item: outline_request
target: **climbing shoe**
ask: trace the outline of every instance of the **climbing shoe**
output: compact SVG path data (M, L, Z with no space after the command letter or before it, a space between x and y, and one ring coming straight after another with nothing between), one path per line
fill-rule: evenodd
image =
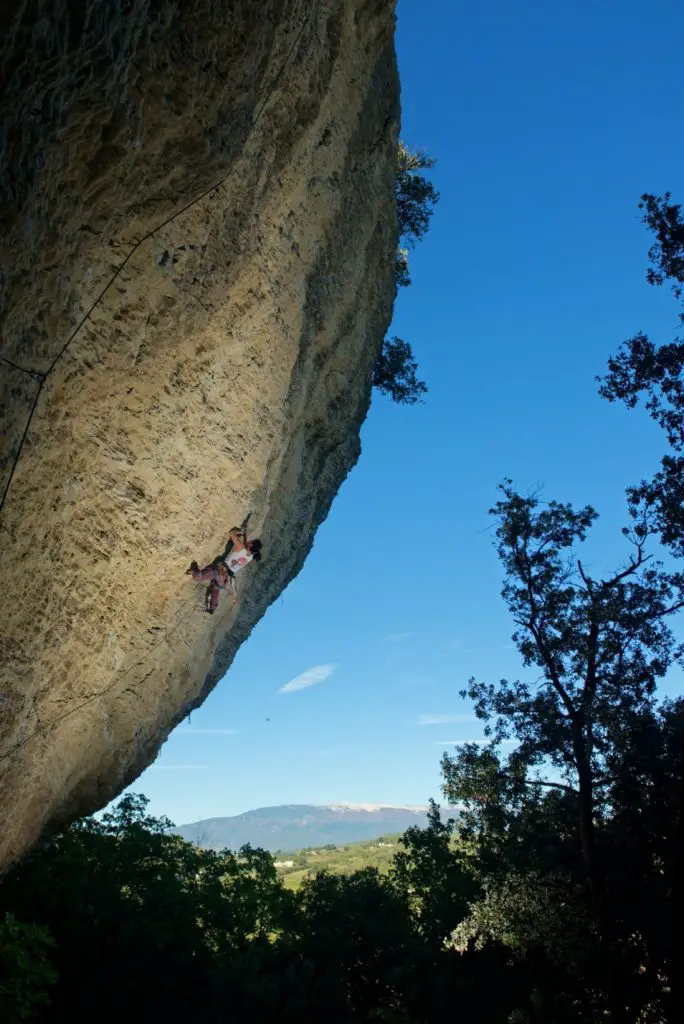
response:
M188 575L192 574L194 572L199 572L199 566L197 561L193 561L190 566L186 571L185 574Z

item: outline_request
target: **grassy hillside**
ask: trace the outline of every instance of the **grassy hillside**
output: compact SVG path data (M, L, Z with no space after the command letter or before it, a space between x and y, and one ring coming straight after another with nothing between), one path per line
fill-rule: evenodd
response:
M326 869L333 873L348 874L365 867L373 866L384 872L389 868L394 855L399 848L399 833L384 836L376 839L357 842L338 847L331 844L323 847L303 849L294 853L275 853L274 857L279 873L283 878L287 888L296 889L307 876Z

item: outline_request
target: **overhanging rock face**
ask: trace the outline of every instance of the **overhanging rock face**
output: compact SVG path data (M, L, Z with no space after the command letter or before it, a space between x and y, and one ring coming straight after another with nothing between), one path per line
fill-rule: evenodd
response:
M170 730L207 696L260 616L300 568L338 487L359 455L359 430L369 404L372 365L391 315L396 224L393 197L398 111L393 4L387 0L218 0L77 5L47 0L39 5L4 5L0 18L0 143L0 318L0 489L14 472L0 519L0 868L19 858L44 831L105 804L153 760ZM264 561L246 570L237 614L224 602L213 619L202 612L202 594L183 573L192 557L208 561L223 548L228 529L248 512L264 544Z

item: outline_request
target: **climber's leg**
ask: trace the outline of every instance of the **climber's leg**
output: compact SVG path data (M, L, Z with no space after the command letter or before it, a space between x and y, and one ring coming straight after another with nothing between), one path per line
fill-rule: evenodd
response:
M220 590L216 583L212 582L207 590L205 600L205 609L211 614L213 614L218 606L220 595Z
M236 579L234 574L229 572L228 580L227 580L225 588L229 594L231 598L231 602L236 605L237 601L237 592Z
M191 574L195 582L203 582L213 580L215 579L215 569L213 565L208 565L201 569L199 569L197 562L193 562L188 570L186 570L186 574Z

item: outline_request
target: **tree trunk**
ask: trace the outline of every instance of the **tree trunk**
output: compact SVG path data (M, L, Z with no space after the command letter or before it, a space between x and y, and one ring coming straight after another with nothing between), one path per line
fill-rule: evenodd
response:
M634 1024L629 1019L628 1010L620 996L620 960L611 919L606 907L603 874L596 858L594 814L593 777L581 724L575 723L573 727L573 742L578 774L578 826L580 850L584 868L587 891L602 947L605 973L604 979L610 1012L611 1024Z
M580 848L588 893L593 910L597 913L601 902L601 895L596 871L593 808L593 781L591 767L587 757L586 746L581 725L577 722L573 727L573 743L578 775L578 810L579 814L578 825Z
M684 919L684 725L682 725L680 742L680 769L678 811L675 839L673 888L672 892L671 943L671 955L672 959L670 972L671 1006L670 1020L675 1021L684 1021L684 934L682 930Z

